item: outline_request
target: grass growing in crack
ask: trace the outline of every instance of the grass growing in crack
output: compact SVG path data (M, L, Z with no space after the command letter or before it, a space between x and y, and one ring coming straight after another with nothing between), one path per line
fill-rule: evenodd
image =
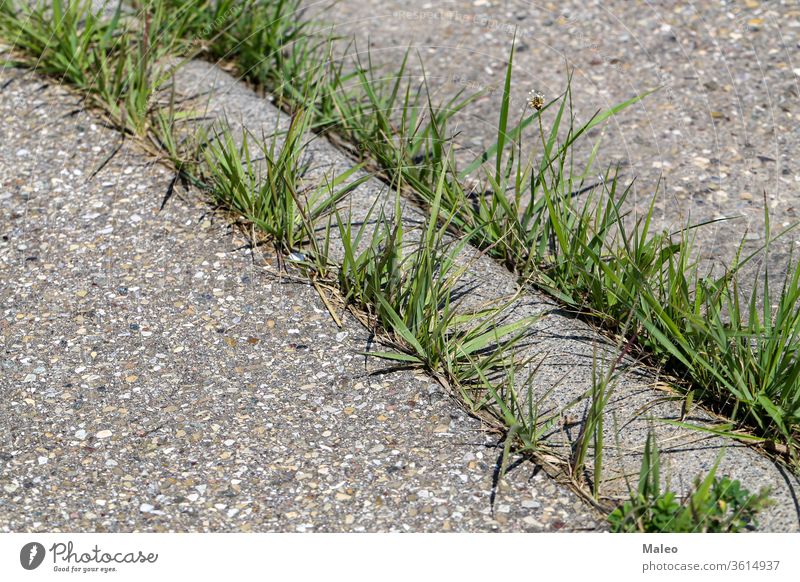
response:
M149 132L153 113L158 108L157 95L169 82L170 73L157 65L159 60L172 52L174 44L165 41L161 29L168 18L163 6L157 2L141 23L123 14L121 2L110 16L97 9L90 0L70 2L55 0L32 5L6 0L0 6L0 37L11 45L13 52L9 61L12 65L29 67L73 86L84 92L93 105L101 108L112 123L124 131L143 137Z
M330 42L326 36L315 34L316 25L303 19L299 0L247 0L243 2L232 0L161 0L134 3L142 12L152 11L155 4L163 6L170 12L181 15L180 24L172 27L170 35L183 39L188 44L184 48L187 52L204 56L211 61L233 63L241 76L245 79L268 88L281 104L287 102L295 106L308 107L307 98L324 66L324 49ZM316 118L318 123L325 123L319 109Z
M390 219L383 210L375 221L364 220L354 232L352 221L337 210L334 229L331 215L322 241L315 238L317 224L333 212L341 197L364 180L349 180L356 168L314 188L313 204L300 204L296 186L302 174L302 140L309 126L295 117L285 136L280 153L276 155L275 138L259 147L266 180L258 177L246 133L238 146L229 131L220 132L206 147L205 178L218 200L267 233L283 253L302 250L303 262L314 279L336 285L345 303L355 306L360 317L384 340L395 347L397 351L373 351L368 354L407 366L424 367L466 402L474 414L486 417L495 406L515 422L506 440L507 444L520 442L524 452L541 453L546 449L539 441L556 423L556 413L543 420L539 413L539 400L534 406L532 389L527 389L526 408L519 400L515 377L524 364L515 361L513 349L535 318L527 317L505 322L507 305L472 311L460 308L453 296L463 290L463 276L468 266L458 263L467 243L465 238L453 239L448 233L448 222L435 202L419 231L406 234L398 199ZM341 260L333 263L330 250L335 232L341 245ZM334 194L333 188L345 180L348 184ZM526 385L534 379L531 372Z
M711 471L702 479L698 478L693 489L685 499L680 500L673 491L662 491L659 453L652 431L648 436L636 490L631 491L630 499L611 513L608 518L613 532L666 533L734 533L758 528L757 513L770 505L769 492L766 488L753 495L738 482L727 477L718 478L716 474L720 458L716 462Z
M523 318L503 324L504 306L475 311L458 310L453 296L458 290L467 267L457 261L467 243L465 239L448 240L448 220L440 214L441 207L434 203L418 237L408 242L404 229L398 198L392 220L382 212L371 231L366 220L354 235L350 220L338 220L338 226L343 248L343 258L338 269L338 282L345 299L366 308L374 320L384 329L390 330L396 343L405 348L402 352L376 352L372 355L408 364L424 366L442 377L455 389L474 383L496 368L505 365L508 352L520 337L533 318Z
M409 55L407 50L398 69L391 71L376 70L369 61L366 66L357 58L355 73L342 73L341 65L329 70L326 98L332 105L327 107L338 117L332 130L342 134L352 143L359 144L358 155L375 161L380 169L392 179L401 178L405 184L418 187L425 185L428 189L427 202L431 203L437 195L438 180L449 156L450 147L445 136L448 122L469 104L476 96L462 98L462 91L436 107L431 103L423 69L423 84L415 87L406 75ZM457 215L453 212L450 220L457 220Z
M446 123L478 95L462 98L462 92L436 107L430 102L425 79L422 85L414 85L406 76L409 53L405 54L398 68L386 71L375 68L368 52L364 63L356 50L354 57L348 49L338 56L333 55L336 38L325 35L321 26L303 19L299 0L259 0L233 5L202 0L162 0L171 13L192 13L192 18L184 18L176 33L212 61L220 61L232 65L241 77L268 90L284 108L315 108L315 129L330 131L345 139L354 153L378 162L379 168L401 168L421 184L431 182L431 198L435 190L436 169L444 162Z
M243 129L238 143L227 125L210 138L202 140L208 144L204 149L205 162L201 175L219 204L238 214L266 234L276 249L287 255L305 247L314 235L314 226L322 217L334 211L338 202L367 178L350 179L359 169L357 165L321 184L306 180L307 165L303 161L312 114L299 112L293 116L286 132L276 132L269 138L262 136L260 140ZM251 151L251 143L257 144L255 152Z
M531 455L543 466L549 466L554 473L563 472L564 458L547 438L558 429L564 410L555 410L545 403L557 385L551 386L543 395L535 396L534 381L544 360L544 357L534 366L532 360L517 362L512 358L501 370L497 379L492 380L482 371L478 372L479 380L461 388L461 397L470 406L472 413L483 417L490 415L508 428L504 438L504 446L498 476L498 483L504 478L512 452ZM574 479L573 483L579 491L583 491L583 483ZM518 381L518 375L527 371L526 380Z
M800 421L800 282L800 263L791 261L779 294L771 293L769 272L764 273L762 286L754 285L748 299L743 301L738 273L740 266L753 256L736 263L728 274L715 280L698 279L694 296L675 297L665 304L670 310L654 310L653 324L678 330L669 336L663 334L654 338L688 370L695 391L704 399L722 401L727 416L740 423L757 427L760 435L783 442L790 447L785 450L796 463L797 438ZM767 240L771 240L767 215Z
M270 86L295 104L309 101L309 91L321 77L334 80L317 88L310 102L329 116L316 125L325 126L331 118L358 117L359 136L373 144L392 137L389 117L400 92L401 73L393 82L376 87L371 67L345 76L340 67L316 59L324 42L310 46L304 23L289 24L288 19L297 9L297 2L252 2L236 8L230 3L190 2L135 2L141 21L131 20L119 5L110 17L94 9L90 2L66 3L56 0L51 10L43 3L33 7L4 3L0 32L15 47L16 65L30 66L75 86L102 108L119 128L150 140L175 163L183 161L180 142L173 133L178 114L171 99L169 108L159 108L155 97L166 79L156 73L157 61L171 52L184 52L195 43L218 59L235 57L251 79ZM457 385L478 377L475 368L485 372L505 363L502 356L514 343L529 319L495 326L501 310L496 308L469 314L455 313L450 296L464 268L456 268L453 260L467 242L444 245L445 227L438 226L438 213L428 225L415 253L404 247L399 222L389 236L376 232L369 251L356 256L350 246L339 277L348 299L369 310L410 354L380 354L426 366ZM363 180L349 181L356 167L323 185L303 186L302 141L311 124L312 114L296 114L280 146L277 136L260 142L257 160L250 152L250 136L243 134L239 144L228 129L205 141L203 160L194 160L185 168L196 183L205 184L219 202L265 232L279 250L287 255L308 245L319 262L319 246L312 233L315 223ZM419 119L410 115L403 125L417 137L405 145L407 155L394 161L405 164L428 139L430 126L418 135ZM381 260L376 270L371 263L379 244L389 239L393 243L380 249L384 259L397 250L405 255L400 262ZM360 80L361 98L342 98L338 91L350 79ZM410 85L403 92L405 113L412 99ZM416 109L421 110L419 92L414 96ZM352 291L367 280L371 283L356 293ZM298 77L307 80L298 88ZM365 130L367 119L375 123Z
M602 122L646 97L645 93L599 113L580 126L575 126L570 85L561 97L508 127L513 50L508 63L496 142L463 171L457 168L453 159L444 153L448 142L447 123L470 99L454 100L437 109L429 102L427 114L421 115L418 95L412 98L411 86L401 84L406 64L405 58L396 73L378 79L362 66L357 69L357 82L340 70L323 84L340 117L339 130L361 145L359 150L373 158L391 179L408 187L430 205L439 204L447 215L449 222L473 243L499 258L526 280L575 308L617 334L629 320L628 337L637 339L636 348L686 382L690 395L723 411L742 426L754 427L761 436L796 446L799 409L797 330L797 286L788 281L779 297L776 313L755 314L755 294L746 314L740 307L738 272L755 254L738 261L721 277L702 276L694 259L693 232L705 224L694 225L676 234L651 231L655 195L645 215L634 221L623 209L631 186L622 187L616 172L607 172L594 184L587 184L600 142L596 143L586 164L577 173L572 163L575 143ZM524 159L523 135L530 126L539 127L539 159ZM483 174L478 189L468 190L462 179L475 171ZM543 113L549 110L554 114L548 130L544 128ZM766 306L769 302L768 279L759 299ZM445 172L447 177L440 189L437 179ZM495 157L491 169L481 165Z
M571 462L571 471L573 479L580 480L584 477L585 465L590 446L593 450L593 472L591 477L592 491L595 500L599 499L602 480L603 443L604 415L605 409L615 388L614 373L616 366L624 355L624 350L612 366L604 374L598 375L598 368L597 355L593 356L592 383L588 396L589 406L579 433L575 441Z

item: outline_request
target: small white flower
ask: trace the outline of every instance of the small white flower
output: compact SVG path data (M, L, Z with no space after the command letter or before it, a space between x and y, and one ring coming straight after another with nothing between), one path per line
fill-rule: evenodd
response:
M542 93L535 90L530 90L528 97L528 106L532 109L539 111L544 107L545 101L545 97Z

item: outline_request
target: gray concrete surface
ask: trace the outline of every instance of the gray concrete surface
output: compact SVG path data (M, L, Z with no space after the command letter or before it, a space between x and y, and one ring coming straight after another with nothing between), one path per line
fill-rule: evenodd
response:
M4 345L1 423L7 426L3 454L2 527L13 531L37 529L188 530L445 530L594 528L598 517L540 473L528 482L529 464L515 470L506 502L491 516L492 441L427 379L410 374L365 377L364 332L349 321L346 336L331 323L311 288L279 280L192 197L174 199L161 214L156 212L171 176L128 148L93 180L85 179L115 144L115 136L80 114L65 124L69 95L53 87L39 92L36 79L11 82L0 97L5 133L0 150L4 241L0 241ZM443 95L469 84L501 80L510 37L503 21L542 17L540 7L480 1L436 4L344 2L326 14L348 30L371 35L382 61L391 62L414 34L428 35L419 45ZM740 174L719 160L738 158L713 157L696 103L680 128L658 125L670 116L642 107L609 127L603 161L626 160L630 169L646 168L636 194L643 201L660 171L693 187L711 182L698 197L676 187L659 205L663 225L677 222L689 208L695 220L740 211L758 224L758 199L730 195ZM751 489L770 484L778 504L764 516L763 530L797 531L796 479L747 448L656 423L673 485L685 490L697 473L708 470L722 447L729 447L721 468ZM531 331L529 354L548 355L536 392L558 385L547 404L556 409L587 389L594 349L610 349L591 329L562 313L544 297L526 294L517 304L516 315L546 314ZM611 407L622 437L607 457L608 489L624 493L622 475L637 472L641 446L653 418L677 418L678 405L664 401L656 379L630 362ZM210 114L272 130L278 113L270 105L215 69L195 62L183 71L179 88L185 94L204 93L216 83ZM542 57L554 43L567 42L562 52L574 54L576 38L553 23L535 22L518 38L530 40L517 56L518 71L536 70L513 87L519 108L531 87L552 94L560 92L563 68ZM581 69L575 95L582 112L627 97L648 80L640 58L625 69L617 56L585 67L610 66L594 76ZM614 44L615 14L633 10L634 3L578 5L564 20ZM477 260L469 277L480 285L471 301L492 300L516 287L507 272L489 260ZM495 92L465 115L462 147L475 148L490 138L497 111ZM310 149L317 171L348 167L349 161L320 139ZM775 156L780 194L774 207L782 221L791 216L791 176ZM355 216L385 192L374 180L353 194ZM721 258L730 248L730 237L716 230L700 243ZM584 409L579 407L553 442L573 440ZM681 61L666 61L673 91L680 89ZM661 151L660 133L670 131L671 157L647 158ZM776 142L791 147L793 125L785 128ZM702 27L694 10L681 31ZM625 12L646 30L655 20ZM773 136L762 122L753 140ZM412 221L421 216L410 204L404 211ZM764 176L749 165L744 179ZM458 14L421 14L449 7ZM692 420L706 424L710 417L698 411ZM445 46L443 32L458 41ZM685 7L668 5L680 17ZM654 126L654 148L646 140Z
M94 178L91 174L118 144L118 135L82 110L76 96L36 76L0 71L0 328L0 531L570 531L602 527L602 519L570 492L527 464L515 468L491 505L498 439L461 411L430 378L411 372L370 375L383 366L358 354L369 346L365 329L349 318L337 329L312 287L279 276L267 258L255 254L192 192L179 192L159 211L172 175L128 144Z

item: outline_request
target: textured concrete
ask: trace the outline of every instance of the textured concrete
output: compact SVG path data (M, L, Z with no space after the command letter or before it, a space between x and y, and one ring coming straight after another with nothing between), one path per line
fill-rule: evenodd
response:
M0 417L9 427L2 496L10 530L67 527L66 519L83 519L79 528L208 530L259 529L549 529L595 527L592 515L577 499L540 474L529 483L515 471L507 501L490 516L491 466L481 446L460 450L480 426L462 415L429 379L412 375L364 376L364 361L357 354L368 340L352 321L337 331L311 288L278 280L217 221L203 216L203 205L174 199L162 213L154 214L171 177L127 148L93 181L85 182L92 168L113 148L114 134L99 129L108 144L91 135L94 158L49 140L81 140L71 122L51 135L64 93L37 98L35 83L15 82L1 94L0 105L15 114L0 159L8 176L42 176L37 192L35 178L3 179L3 229L31 239L47 254L64 258L41 264L28 256L28 240L2 247L4 317L4 368L14 371ZM344 2L327 15L348 30L371 33L379 60L390 63L415 34L428 35L417 44L442 95L468 85L502 78L511 32L502 19L541 18L540 7L482 1L437 4ZM679 223L689 208L695 220L741 211L758 228L758 197L742 189L730 165L744 159L739 151L715 157L704 141L721 116L689 116L682 129L661 125L670 115L641 107L611 123L601 163L623 159L642 178L636 197L647 202L659 172L682 180L658 205L662 225ZM628 362L609 410L607 444L606 492L624 494L622 475L636 473L646 430L655 422L672 484L683 491L730 442L658 423L657 418L678 418L679 410L657 387L657 378ZM545 315L531 330L528 354L548 357L534 387L539 395L550 391L544 406L556 411L588 389L594 350L611 355L614 347L539 295L526 293L516 304L515 315ZM184 95L214 93L195 104L254 130L272 130L280 116L269 104L212 67L194 62L181 73L179 89ZM769 484L778 503L762 519L765 531L797 531L796 480L750 449L729 447L721 469L753 489ZM555 19L521 30L514 103L521 111L528 89L559 93L564 75L543 56L547 41L574 43L578 34L566 34ZM648 81L641 59L631 58L630 65L588 76L581 69L575 89L581 113L627 98ZM490 260L474 259L465 285L477 284L469 303L489 302L517 289L509 274ZM474 150L491 138L497 110L496 90L464 115L460 146ZM599 16L638 8L638 2L611 6L591 4L558 16L612 40L615 22ZM350 162L321 139L309 149L315 173L347 168ZM792 187L788 160L775 181L786 193L770 199L781 222L792 216ZM565 412L564 424L550 439L562 447L574 439L586 405ZM373 180L352 195L355 219L386 192ZM391 484L375 492L394 453L408 457L409 477L386 477ZM646 137L654 124L674 142L669 155L655 158ZM714 230L702 240L703 248L724 258L732 238ZM105 345L116 321L135 319L119 352ZM692 87L679 82L681 66L666 58L671 90L692 99ZM51 354L37 333L65 341L77 362ZM67 245L87 215L93 248ZM107 295L136 293L136 320L124 300L96 307ZM41 196L48 180L52 190L80 197L79 205ZM206 339L180 322L178 302L195 310L187 324L208 331ZM411 394L436 394L418 419ZM119 285L118 263L132 252L127 273L132 285ZM209 305L198 309L192 287L205 284ZM32 217L59 227L45 234L30 227ZM407 402L394 424L383 410L398 413L393 395ZM72 337L58 326L74 315L78 320ZM48 296L42 270L58 272ZM96 183L115 183L111 204ZM359 415L364 402L385 426ZM695 7L681 33L699 26ZM422 215L408 204L403 213L413 224ZM87 279L100 264L111 279ZM779 125L785 135L781 144L791 143L793 125ZM139 401L135 418L119 400ZM64 176L49 175L72 154ZM761 123L755 139L770 139L767 125ZM144 227L163 233L159 242L146 237ZM332 355L353 340L340 364ZM94 382L108 402L90 397ZM698 411L691 420L707 424L710 416ZM84 336L95 343L82 349L74 339ZM586 66L619 65L617 57ZM47 115L44 131L30 120ZM636 13L636 27L654 23ZM457 14L425 13L451 6ZM451 46L439 41L448 34L459 39ZM38 101L29 117L16 114ZM153 245L125 246L144 237ZM750 157L770 167L769 156ZM86 370L99 358L100 373ZM744 178L762 175L749 166ZM114 379L110 396L104 374ZM662 111L673 111L674 96ZM244 350L254 351L242 366ZM473 476L455 467L465 463ZM172 434L163 428L182 423ZM791 104L781 110L791 118Z

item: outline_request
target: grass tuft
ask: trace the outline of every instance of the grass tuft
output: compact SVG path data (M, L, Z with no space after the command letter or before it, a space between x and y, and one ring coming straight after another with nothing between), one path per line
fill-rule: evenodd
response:
M631 492L630 499L610 514L608 520L614 533L732 533L755 530L758 526L756 513L771 505L766 488L756 494L752 494L737 481L726 477L718 478L716 474L720 457L705 478L696 480L693 490L681 501L673 491L662 491L659 453L654 436L650 432L645 449L637 489Z

